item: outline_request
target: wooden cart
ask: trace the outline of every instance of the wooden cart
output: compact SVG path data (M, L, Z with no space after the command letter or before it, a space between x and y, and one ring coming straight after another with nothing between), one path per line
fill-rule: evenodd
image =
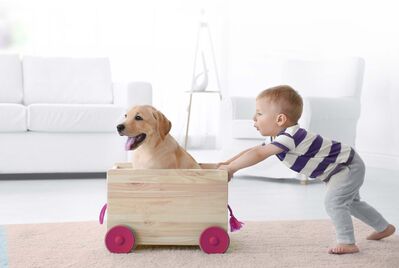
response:
M227 232L228 218L227 212L228 192L227 172L222 170L196 169L152 169L140 170L132 169L130 163L119 163L107 172L107 184L108 190L107 203L103 208L100 218L101 223L107 208L107 227L108 231L105 237L105 244L109 251L117 253L128 253L137 245L199 245L205 253L224 253L229 247L229 237Z

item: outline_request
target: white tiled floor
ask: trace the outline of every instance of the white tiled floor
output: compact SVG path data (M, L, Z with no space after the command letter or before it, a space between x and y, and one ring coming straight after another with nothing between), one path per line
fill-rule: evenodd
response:
M0 224L76 221L97 220L100 209L106 201L106 188L105 179L91 179L17 180L0 180ZM312 183L308 185L300 185L298 181L269 179L250 177L235 177L229 185L229 201L238 219L243 220L318 219L327 218L323 205L324 189L324 183ZM362 198L376 208L385 216L387 220L399 227L399 171L380 170L368 168L366 179L361 191Z

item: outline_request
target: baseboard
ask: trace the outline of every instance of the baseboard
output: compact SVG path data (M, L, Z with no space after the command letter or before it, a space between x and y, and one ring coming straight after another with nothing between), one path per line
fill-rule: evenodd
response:
M386 154L382 154L370 152L364 152L360 151L359 153L362 158L367 166L369 167L386 169L395 170L399 170L399 155Z

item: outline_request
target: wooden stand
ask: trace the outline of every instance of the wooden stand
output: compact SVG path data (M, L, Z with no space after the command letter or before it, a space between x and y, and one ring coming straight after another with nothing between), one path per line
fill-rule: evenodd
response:
M191 90L186 92L190 93L186 129L185 136L184 149L187 149L188 140L188 136L190 121L192 104L192 100L193 94L200 93L216 93L220 95L220 100L222 99L220 81L218 71L213 43L210 28L208 24L205 19L205 10L201 10L202 17L199 24L196 43L195 50L193 71L192 82L192 86ZM199 53L201 36L202 36L204 31L208 39L212 61L213 66L214 74L216 81L216 90L206 90L208 84L207 75L208 71L205 62L205 57L203 51L201 51L203 67L202 73L206 78L201 85L196 84L198 77L202 74L196 75L197 57Z
M221 99L222 101L222 96L220 91L197 91L199 92L191 91L185 91L190 94L188 109L187 120L185 135L184 149L187 149L188 139L189 128L191 115L192 100L193 94L207 93L216 94L214 93L219 94L220 101Z

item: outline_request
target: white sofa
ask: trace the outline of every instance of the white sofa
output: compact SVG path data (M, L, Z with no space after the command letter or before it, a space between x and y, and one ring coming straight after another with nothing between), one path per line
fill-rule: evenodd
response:
M152 90L150 84L143 82L134 82L122 84L112 83L111 78L110 64L108 58L49 58L26 56L21 59L18 55L0 55L0 174L29 173L81 173L104 172L112 166L114 162L126 161L128 155L124 149L125 139L116 133L116 124L122 119L127 107L139 104L152 104Z
M363 58L351 57L336 59L302 60L294 59L286 61L283 68L281 84L287 84L298 90L304 100L304 108L302 117L299 122L300 126L310 131L350 145L355 146L357 122L360 116L360 98L365 64ZM225 114L230 115L226 126L228 135L223 142L223 159L227 159L247 148L261 144L265 141L270 143L270 137L262 137L253 126L252 118L255 112L255 96L251 98L238 96L232 96L225 103ZM246 175L273 178L294 178L307 181L307 178L289 169L274 156L254 166L239 171L236 175Z

